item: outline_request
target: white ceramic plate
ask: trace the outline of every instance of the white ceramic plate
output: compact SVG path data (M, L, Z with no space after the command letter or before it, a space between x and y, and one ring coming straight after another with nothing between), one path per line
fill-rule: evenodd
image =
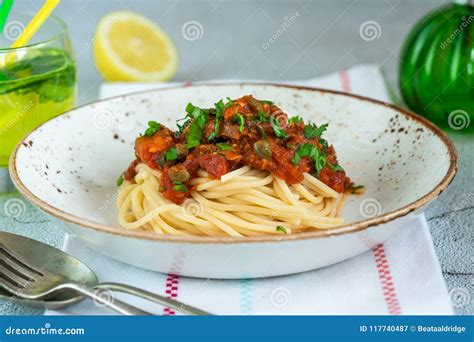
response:
M352 95L317 89L275 85L233 84L227 85L204 85L156 90L108 99L77 108L44 124L27 136L18 146L11 159L10 172L15 185L24 196L41 209L67 223L71 230L100 252L111 257L136 266L165 273L174 272L187 276L214 278L248 278L274 276L299 272L329 265L354 256L387 239L391 233L401 227L400 221L413 211L418 211L435 198L449 185L457 170L457 155L452 143L445 134L428 121L416 115L383 103ZM152 119L173 127L176 119L181 118L188 101L203 107L212 105L217 99L229 97L235 98L250 93L257 98L272 100L290 115L300 115L319 124L329 122L329 129L325 136L336 148L339 160L355 184L364 184L367 190L363 196L352 196L343 211L347 225L331 230L319 230L301 234L246 238L178 237L124 230L118 226L115 202L117 190L116 179L134 157L133 144L138 133L143 131L148 121Z

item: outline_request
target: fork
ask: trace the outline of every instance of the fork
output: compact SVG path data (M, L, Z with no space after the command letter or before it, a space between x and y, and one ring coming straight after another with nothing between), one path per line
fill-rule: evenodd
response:
M124 315L151 315L151 314L114 298L104 295L105 291L99 290L77 282L73 282L60 275L44 270L39 270L16 255L4 245L0 243L0 287L19 297L35 300L49 295L54 292L67 289L75 291L94 300L96 302L106 306Z

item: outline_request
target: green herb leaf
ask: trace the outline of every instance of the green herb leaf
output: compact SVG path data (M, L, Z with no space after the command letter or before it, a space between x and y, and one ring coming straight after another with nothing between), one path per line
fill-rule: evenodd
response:
M177 151L175 147L172 147L166 151L165 156L165 160L168 161L172 161L177 159L178 155Z
M300 145L299 145L292 159L292 163L295 165L299 165L301 158L306 157L310 157L314 164L316 170L317 176L326 165L327 159L326 155L319 150L316 146L310 143L305 143Z
M200 144L204 128L207 121L207 113L201 109L196 107L192 114L194 118L193 122L189 125L189 131L187 137L187 148L192 148L197 146Z
M276 231L282 232L282 233L286 234L288 233L286 228L283 226L277 226L276 229Z
M319 142L322 146L324 150L328 148L328 142L324 139L320 138L319 141Z
M273 105L273 102L268 100L260 100L261 103L266 104Z
M292 159L292 163L295 165L299 165L301 160L301 157L300 156L296 151Z
M258 114L257 121L262 122L262 123L269 122L269 118L267 114L261 111L259 111Z
M118 178L116 182L117 187L118 186L121 186L122 185L124 181L124 177L122 173Z
M350 184L351 194L358 194L362 193L365 188L363 185L360 185L356 186L352 183Z
M215 108L219 111L223 112L225 109L225 105L222 99L216 103L215 104Z
M234 121L239 124L239 131L242 132L243 132L245 125L245 120L243 116L239 113L237 113L234 117Z
M288 121L290 123L296 123L294 124L302 123L303 121L303 119L299 116L293 116L295 117L291 117Z
M312 155L314 149L318 149L315 146L310 143L306 143L299 145L297 150L300 157L307 157Z
M273 130L276 136L280 138L287 138L288 136L288 135L283 129L281 126L280 122L274 117L271 117L270 120Z
M217 135L219 130L219 122L223 117L223 113L225 109L225 106L222 100L218 101L220 102L215 103L215 107L216 111L215 116L215 124L213 132L212 132L208 138L208 141L214 140Z
M225 108L229 108L230 106L234 104L234 101L229 97L227 97L228 102L226 103Z
M257 128L259 131L263 139L264 137L264 140L267 136L266 132L265 132L261 126L257 126Z
M192 103L188 103L185 110L186 110L186 111L190 116L193 113L196 108Z
M344 169L339 165L334 165L330 163L327 163L328 167L333 171L344 171Z
M315 146L310 143L305 143L300 145L299 145L295 152L295 154L292 159L292 163L295 165L299 165L301 158L311 156L315 153L318 153L312 151L317 150L316 146Z
M172 184L174 184L173 189L174 191L183 192L187 192L187 188L185 184L183 182L179 181L176 181Z
M159 129L160 131L161 126L158 122L154 121L149 121L148 123L148 127L145 131L143 135L149 137L153 136Z
M313 155L312 159L314 162L315 167L318 177L321 171L324 167L327 161L326 155L320 153L318 149L316 148L313 150L318 151L318 152Z
M304 130L305 137L308 139L321 136L322 133L327 130L328 124L324 124L319 127L317 126L313 123L312 123L310 124L305 125Z
M217 143L216 145L218 146L220 150L232 150L234 149L233 146L227 143Z

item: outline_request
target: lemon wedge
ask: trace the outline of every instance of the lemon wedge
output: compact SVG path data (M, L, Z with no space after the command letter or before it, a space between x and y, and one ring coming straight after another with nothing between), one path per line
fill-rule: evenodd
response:
M94 61L98 70L107 81L166 81L170 79L176 74L178 66L178 55L175 45L161 27L149 19L139 14L128 11L116 11L108 14L101 19L97 27L93 42Z

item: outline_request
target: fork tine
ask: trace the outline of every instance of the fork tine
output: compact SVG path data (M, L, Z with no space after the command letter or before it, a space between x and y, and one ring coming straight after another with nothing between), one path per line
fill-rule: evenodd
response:
M6 281L19 289L23 289L27 286L25 286L28 282L28 280L20 276L16 273L5 267L3 263L0 260L0 279ZM4 285L4 282L0 281L0 284ZM5 285L7 288L11 288L7 285Z
M43 276L43 273L40 272L28 265L4 246L0 245L0 260L3 260L11 269L16 270L21 273L26 275L29 278L33 278L37 276Z

